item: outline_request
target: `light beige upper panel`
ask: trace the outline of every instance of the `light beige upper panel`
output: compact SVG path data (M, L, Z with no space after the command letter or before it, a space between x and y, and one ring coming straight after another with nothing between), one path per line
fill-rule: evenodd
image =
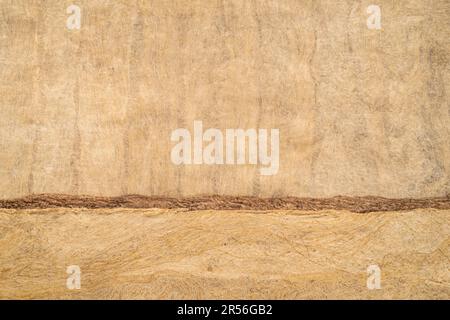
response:
M75 1L80 10L80 29L68 29L67 21L74 13L66 11L72 1L12 1L0 0L0 198L13 198L35 193L57 193L103 195L133 194L179 196L206 194L327 197L337 195L373 195L391 197L414 197L441 196L450 192L450 134L449 123L450 69L449 64L450 4L447 0L373 1L278 0L270 1L205 0L187 1ZM205 164L177 165L172 162L171 152L176 143L170 140L173 130L185 128L194 136L194 120L202 121L203 129L216 128L225 136L226 129L279 129L279 169L274 175L261 175L260 166L249 163L248 154L244 164ZM379 5L382 29L369 29L367 7L372 4Z

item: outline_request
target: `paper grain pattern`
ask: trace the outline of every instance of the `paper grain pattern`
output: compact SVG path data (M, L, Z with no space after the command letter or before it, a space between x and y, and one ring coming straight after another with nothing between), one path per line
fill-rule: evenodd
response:
M106 196L130 194L171 196L176 197L201 195L330 197L335 195L413 198L445 196L450 192L449 65L450 4L447 0L376 1L382 9L382 30L369 30L366 25L368 1L96 1L76 1L82 10L81 30L68 30L66 25L68 1L20 1L1 1L0 38L0 151L0 197L7 199L42 193ZM206 128L280 128L280 170L275 176L261 176L255 165L176 166L170 160L170 133L177 128L192 128L193 120L201 120Z
M450 299L449 247L450 243L450 1L446 0L151 0L0 0L0 299L332 299ZM192 129L194 121L202 121L204 128L280 129L280 161L277 175L262 176L257 165L175 165L171 160L171 133L178 128ZM68 290L66 267L75 265L81 268L81 290ZM367 7L375 3L381 8L381 30L367 28ZM74 3L81 9L81 29L67 29L68 7ZM369 290L366 284L370 264L381 268L381 289Z
M317 212L299 211L196 211L149 209L41 209L37 210L0 210L0 232L4 235L0 240L0 298L33 299L51 298L55 299L450 299L449 247L450 210L420 210L400 212L371 213L363 215L342 211L325 210ZM81 268L81 290L68 290L66 286L67 266L76 264ZM366 286L368 265L377 264L381 269L381 290L369 290Z

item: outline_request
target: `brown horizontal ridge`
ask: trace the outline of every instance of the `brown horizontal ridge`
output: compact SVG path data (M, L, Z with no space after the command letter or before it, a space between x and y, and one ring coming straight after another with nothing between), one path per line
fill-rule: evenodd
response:
M412 210L422 208L450 209L450 196L444 197L413 199L408 198L398 199L370 196L358 197L338 196L330 198L301 198L295 197L273 198L264 198L241 196L204 196L177 198L155 196L129 195L113 197L67 195L59 194L38 194L16 199L0 200L0 208L11 209L56 208L60 207L75 208L161 208L174 209L179 208L191 210L275 210L279 209L286 210L324 210L328 209L341 210L346 210L359 213L385 211Z

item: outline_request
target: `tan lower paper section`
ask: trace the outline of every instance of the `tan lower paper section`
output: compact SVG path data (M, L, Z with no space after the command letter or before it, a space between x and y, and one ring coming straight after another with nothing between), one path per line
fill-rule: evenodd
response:
M405 298L450 299L449 245L450 223L450 210L420 209L412 211L358 214L345 211L188 211L180 209L78 209L56 208L26 210L0 209L0 298L60 298L64 299L109 298L189 299L230 298L263 299L304 298L370 298ZM378 265L381 271L381 289L371 291L367 287L367 268L371 265ZM81 289L69 290L66 286L68 275L65 270L71 265L78 265L81 271Z

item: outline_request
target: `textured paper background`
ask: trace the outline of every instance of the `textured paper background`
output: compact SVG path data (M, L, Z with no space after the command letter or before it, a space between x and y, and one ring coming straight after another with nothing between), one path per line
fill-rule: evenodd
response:
M450 299L450 272L448 266L448 253L450 249L450 210L422 210L360 214L329 210L313 212L303 211L267 211L263 212L206 210L187 212L183 210L103 209L96 210L60 208L16 211L0 209L0 284L0 299L446 299ZM381 269L381 290L367 290L367 266L377 264ZM81 290L68 290L66 267L75 264L81 268Z
M376 1L382 11L382 30L369 30L366 25L368 1L98 1L2 1L0 5L0 198L11 198L36 193L111 195L131 194L181 196L210 194L269 196L294 196L373 195L393 197L443 196L450 192L449 66L450 2L446 0ZM193 120L202 120L206 128L280 128L280 170L276 176L262 177L256 166L174 166L170 160L170 131L181 127L192 128ZM73 2L82 8L82 25L79 31L66 29L66 8Z
M0 299L98 298L269 299L301 298L390 299L448 299L450 295L449 247L450 187L450 78L450 4L449 0L371 1L316 0L142 1L64 1L0 0ZM170 159L171 131L183 127L192 130L193 120L202 120L205 128L280 128L280 170L276 176L260 176L257 166L174 166ZM368 30L366 9L371 3L381 6L382 30ZM81 30L66 29L67 7L74 3L82 9ZM381 290L367 289L367 266L378 265L381 271ZM81 290L69 290L66 284L70 264L81 267ZM403 198L391 200L372 196ZM336 195L349 196L324 199Z

